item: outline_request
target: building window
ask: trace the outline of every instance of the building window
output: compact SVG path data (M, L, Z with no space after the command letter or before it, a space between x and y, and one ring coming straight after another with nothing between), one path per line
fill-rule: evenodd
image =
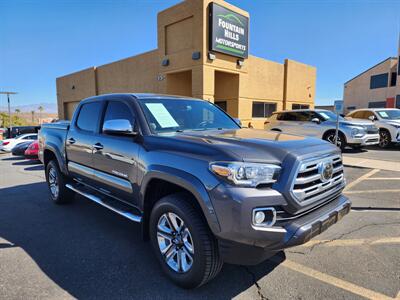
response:
M253 102L252 107L252 117L255 118L263 118L270 117L275 110L276 112L277 106L277 104L275 103L257 102Z
M400 109L400 95L397 95L396 98L396 106L395 104L396 108Z
M305 104L292 104L292 110L305 109L309 109L310 106Z
M369 102L368 104L368 108L386 108L386 101L377 101L373 102Z
M352 111L350 110L355 110L356 108L356 106L349 106L348 105L347 110Z
M392 72L391 75L391 76L390 86L396 86L397 78L397 74L396 72Z
M227 101L218 101L214 103L216 104L214 105L216 105L220 108L226 112L227 112Z
M370 81L370 89L374 89L387 87L388 85L388 73L382 73L384 74L380 74L371 76Z

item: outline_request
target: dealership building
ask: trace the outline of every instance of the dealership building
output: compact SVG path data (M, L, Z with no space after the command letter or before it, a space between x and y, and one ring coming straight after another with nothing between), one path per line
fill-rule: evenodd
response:
M205 99L218 105L235 118L240 118L245 126L251 125L256 128L263 128L264 121L276 110L314 107L316 68L305 64L288 59L280 63L249 55L249 13L222 0L187 0L158 13L157 24L158 49L104 65L89 68L57 78L58 113L61 119L70 119L79 101L90 96L111 93L133 92L138 93L146 92L187 96Z
M348 81L344 85L344 108L346 113L355 109L366 108L400 108L400 66L399 62L400 58L400 40L399 42L399 48L397 57L390 57L384 60Z

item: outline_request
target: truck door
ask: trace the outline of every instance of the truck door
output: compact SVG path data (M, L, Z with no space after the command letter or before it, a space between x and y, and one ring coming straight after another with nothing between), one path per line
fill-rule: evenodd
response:
M66 146L66 152L69 172L77 179L85 183L92 184L93 182L93 166L92 151L96 133L98 130L103 103L99 101L95 102L89 102L82 105L80 107L76 117L72 121L70 128L67 135Z
M135 142L135 137L127 135L112 135L104 133L100 128L100 133L94 142L93 159L95 172L94 176L96 183L96 187L107 193L124 201L128 201L135 205L137 192L137 160L140 145ZM126 102L120 99L114 99L110 98L106 107L101 127L102 128L105 122L112 120L129 120L133 129L135 126L135 113L133 108Z

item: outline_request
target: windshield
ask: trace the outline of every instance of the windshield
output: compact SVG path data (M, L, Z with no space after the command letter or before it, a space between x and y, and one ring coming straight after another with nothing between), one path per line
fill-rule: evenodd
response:
M190 130L223 129L236 129L240 128L230 117L214 105L206 101L196 100L174 99L140 99L139 102L143 110L150 128L154 133L179 132Z
M337 115L334 113L330 111L318 111L318 114L322 117L324 121L336 121L337 119ZM344 119L343 117L339 115L339 121L344 121Z
M380 110L375 112L379 113L378 114L382 119L395 120L400 120L400 110Z

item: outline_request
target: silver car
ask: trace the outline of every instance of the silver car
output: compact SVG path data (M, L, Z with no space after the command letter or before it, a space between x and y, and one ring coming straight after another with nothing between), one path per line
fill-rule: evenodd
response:
M335 113L325 110L314 110L307 109L303 110L296 110L275 112L265 123L265 129L300 135L316 137L326 140L332 143L336 142L335 141L336 121L337 117ZM379 129L369 120L347 120L339 115L339 132L337 144L342 150L347 146L355 148L360 148L366 146L379 144Z
M346 116L354 119L368 119L373 121L375 125L379 128L380 137L380 141L379 146L382 148L386 148L392 143L400 143L400 109L390 108L383 108L375 109L370 108L366 109L361 109L353 111Z

